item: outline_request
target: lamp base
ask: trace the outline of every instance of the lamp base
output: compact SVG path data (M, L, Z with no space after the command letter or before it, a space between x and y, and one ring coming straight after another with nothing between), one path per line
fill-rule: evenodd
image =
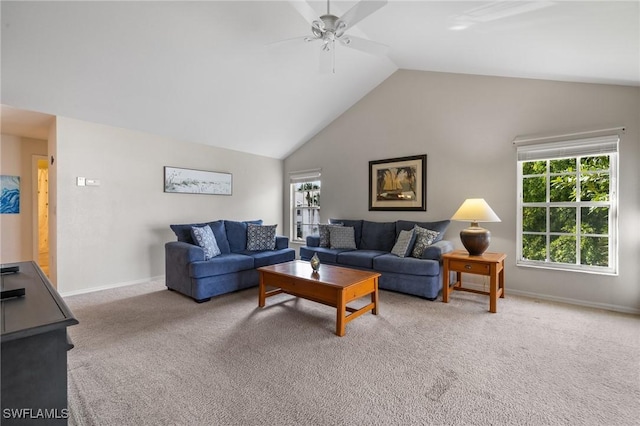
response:
M474 255L478 256L483 254L489 246L491 235L490 231L487 230L478 226L477 222L473 222L469 228L463 229L460 233L460 238L462 243L470 255Z

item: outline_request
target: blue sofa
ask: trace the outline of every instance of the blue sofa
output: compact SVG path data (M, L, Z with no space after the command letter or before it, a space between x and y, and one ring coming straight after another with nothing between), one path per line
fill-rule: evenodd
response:
M453 243L442 239L450 220L434 222L416 222L400 220L395 222L374 222L363 220L330 219L330 223L341 223L346 226L354 228L356 249L347 249L320 247L320 236L309 236L306 240L307 245L300 248L300 258L309 261L316 253L322 263L380 272L379 288L418 296L434 301L442 287L442 266L441 255L453 250ZM440 233L433 243L424 250L422 258L400 257L390 253L401 230L413 230L414 224Z
M262 225L262 220L244 222L224 220L193 224L169 225L177 237L177 241L165 243L165 257L166 285L169 290L177 291L192 298L199 303L205 302L215 296L259 285L258 267L295 260L295 250L288 247L289 237L276 236L275 249L262 251L247 251L247 229L249 224ZM190 227L210 225L221 254L205 261L204 250L193 241Z

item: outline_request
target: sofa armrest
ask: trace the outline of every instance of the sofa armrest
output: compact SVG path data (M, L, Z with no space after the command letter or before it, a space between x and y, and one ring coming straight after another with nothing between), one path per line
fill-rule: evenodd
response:
M173 241L165 244L165 254L167 263L175 263L183 265L186 265L192 262L205 260L203 248L196 245L184 242Z
M201 247L185 242L172 241L165 244L165 283L168 288L180 291L182 293L193 297L192 285L189 270L190 263L198 261L204 261L204 251Z
M306 242L308 247L319 247L320 245L320 237L318 236L307 236L306 238Z
M289 238L286 236L276 236L276 243L275 248L276 250L281 249L285 249L289 247Z
M453 243L447 240L441 240L425 248L424 253L423 251L422 259L428 259L440 261L442 260L442 255L450 252L454 250Z

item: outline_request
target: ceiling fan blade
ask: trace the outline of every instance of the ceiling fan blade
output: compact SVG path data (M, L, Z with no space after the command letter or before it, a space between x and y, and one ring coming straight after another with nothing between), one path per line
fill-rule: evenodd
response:
M353 36L349 35L350 36L345 36L339 39L345 46L362 51L369 54L379 56L386 56L389 50L389 46L376 42L358 37Z
M384 6L387 4L387 0L362 0L355 5L345 13L344 13L340 19L342 21L346 24L346 28L350 28L355 25L360 21Z
M307 22L312 26L314 22L318 20L318 15L315 10L311 7L307 1L301 0L289 0L289 2Z
M277 41L270 43L265 44L269 48L279 48L285 45L292 44L303 44L303 42L308 41L312 41L317 40L313 38L308 36L299 36L297 37L291 38ZM307 40L307 39L311 39L312 40Z

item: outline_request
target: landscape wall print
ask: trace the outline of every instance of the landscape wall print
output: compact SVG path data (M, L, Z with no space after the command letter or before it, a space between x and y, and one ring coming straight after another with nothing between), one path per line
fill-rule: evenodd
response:
M232 195L232 175L229 173L206 171L165 166L164 169L164 192L171 193L209 194L216 195Z
M0 214L20 214L20 176L0 175L0 186L1 190L0 201Z
M376 211L426 211L426 154L416 156L369 161L369 211Z

